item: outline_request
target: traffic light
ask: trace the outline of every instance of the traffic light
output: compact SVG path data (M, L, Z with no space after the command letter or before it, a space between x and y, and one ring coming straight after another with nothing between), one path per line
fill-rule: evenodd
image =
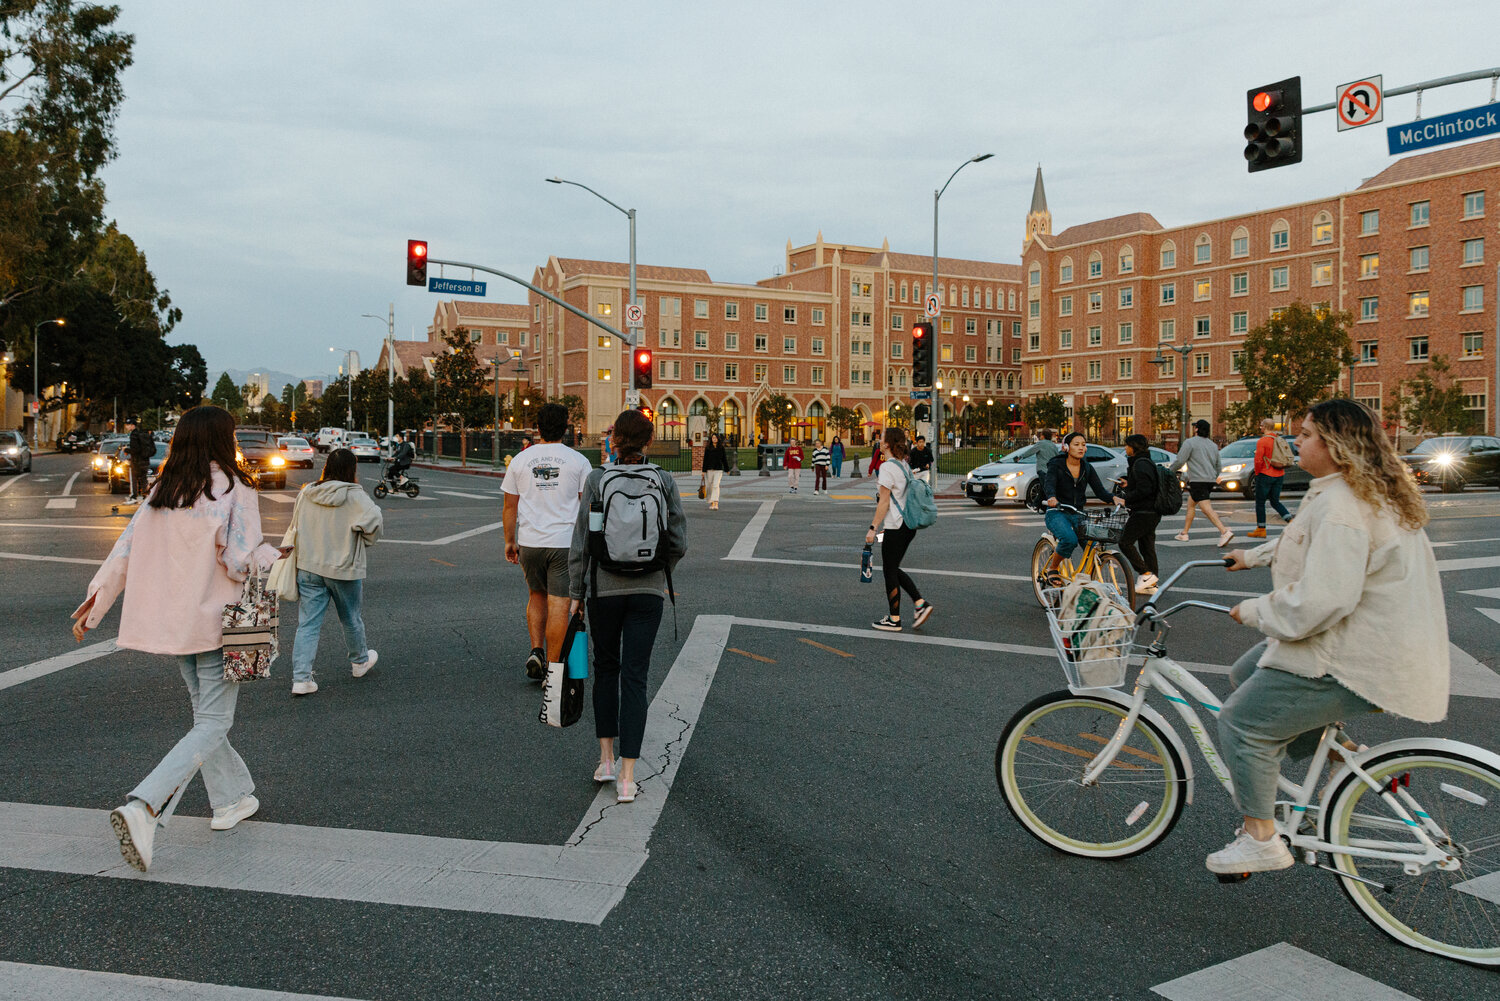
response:
M913 376L912 385L916 388L930 388L933 384L933 353L934 327L932 323L923 321L913 325L912 332L912 364Z
M634 389L648 389L652 387L652 353L649 349L635 348L632 355L634 370Z
M1243 132L1247 142L1244 151L1248 172L1255 172L1300 162L1302 158L1302 147L1300 75L1280 82L1249 90L1247 94L1247 124Z
M406 278L407 285L425 287L427 284L427 261L428 249L426 241L418 240L408 240Z
M641 404L636 409L649 421L654 422L654 411L649 405Z

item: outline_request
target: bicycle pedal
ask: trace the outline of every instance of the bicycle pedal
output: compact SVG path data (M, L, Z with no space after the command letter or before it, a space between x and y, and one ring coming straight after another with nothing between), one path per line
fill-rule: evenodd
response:
M1247 880L1251 877L1252 873L1215 873L1216 877L1219 883L1224 884L1230 884L1242 882Z

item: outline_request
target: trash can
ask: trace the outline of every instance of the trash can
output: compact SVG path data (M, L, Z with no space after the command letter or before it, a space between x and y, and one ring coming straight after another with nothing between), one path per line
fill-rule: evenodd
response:
M772 472L783 471L785 454L788 446L784 444L763 444L758 447L757 462L760 476L770 476Z

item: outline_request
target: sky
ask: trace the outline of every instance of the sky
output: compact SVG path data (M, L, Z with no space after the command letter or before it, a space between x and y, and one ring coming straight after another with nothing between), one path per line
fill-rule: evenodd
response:
M198 344L210 368L273 369L319 378L336 370L347 347L373 365L386 327L360 314L395 311L397 338L424 338L440 296L404 285L405 240L428 239L433 257L479 262L528 279L549 256L627 260L626 217L581 189L544 183L552 175L575 180L637 213L639 263L704 268L717 281L754 283L783 265L785 247L825 239L930 255L933 191L969 156L995 154L959 174L942 198L941 255L1017 263L1036 165L1042 165L1054 229L1139 210L1170 226L1347 191L1388 165L1384 127L1414 118L1416 95L1389 98L1384 123L1337 134L1332 112L1308 117L1302 164L1248 175L1242 156L1246 90L1300 74L1305 105L1331 102L1338 85L1382 73L1386 89L1496 65L1492 2L1058 3L962 2L638 3L320 2L128 0L120 22L137 39L117 128L119 158L105 170L110 214L135 240L185 316L169 340ZM1488 102L1486 80L1427 92L1423 118ZM488 276L490 301L525 302L525 288Z

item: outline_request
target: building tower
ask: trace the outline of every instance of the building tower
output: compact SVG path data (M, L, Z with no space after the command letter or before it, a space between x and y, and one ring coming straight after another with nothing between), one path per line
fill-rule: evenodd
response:
M1035 235L1052 235L1051 225L1052 219L1047 204L1040 164L1038 164L1030 208L1026 219L1024 247L1029 244Z

